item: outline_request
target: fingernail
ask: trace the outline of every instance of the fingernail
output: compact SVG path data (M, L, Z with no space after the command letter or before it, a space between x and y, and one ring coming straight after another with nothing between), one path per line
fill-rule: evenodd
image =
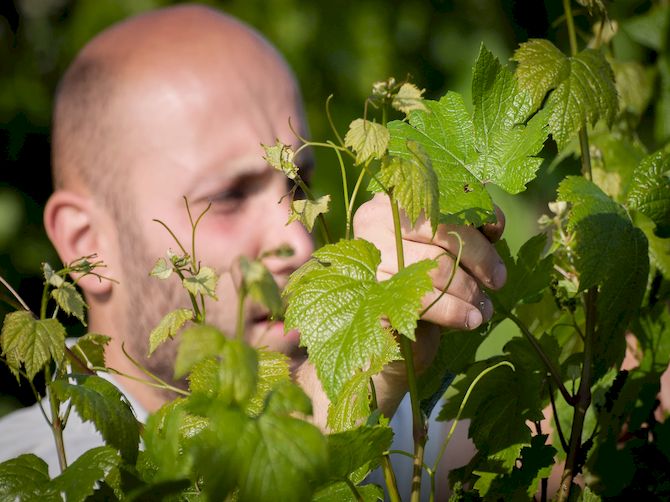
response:
M473 309L468 312L466 322L466 328L471 329L475 329L481 324L483 320L482 315L480 311L475 309Z
M493 286L496 288L500 288L505 284L507 277L507 272L504 263L500 262L495 268L493 274Z

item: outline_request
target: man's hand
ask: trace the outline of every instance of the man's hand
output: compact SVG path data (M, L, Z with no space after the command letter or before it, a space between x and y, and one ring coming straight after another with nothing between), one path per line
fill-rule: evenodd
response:
M492 317L493 309L491 302L481 289L480 284L494 290L504 286L507 273L503 263L492 244L495 240L499 239L504 229L504 214L496 208L497 222L478 229L472 226L440 225L433 237L430 222L421 218L414 228L403 214L402 219L403 244L405 265L428 258L437 259L439 266L431 271L434 291L423 298L424 309L439 299L424 315L417 331L417 341L414 345L415 368L419 374L430 365L434 357L439 340L440 328L473 329ZM382 259L378 272L379 280L385 279L397 272L398 267L392 214L388 197L378 193L372 200L362 205L356 213L354 221L354 235L372 242L381 252ZM392 414L407 390L404 362L390 364L375 380L378 402L381 410L387 414ZM461 261L445 294L439 298L453 271L460 244L454 233L459 234L462 244Z

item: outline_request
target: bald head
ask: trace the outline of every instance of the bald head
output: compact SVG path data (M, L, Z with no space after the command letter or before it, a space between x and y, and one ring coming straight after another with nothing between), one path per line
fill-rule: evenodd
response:
M220 106L221 113L273 114L272 103L289 101L296 109L300 109L300 100L293 76L278 52L256 32L233 18L207 7L190 5L169 8L144 14L117 24L94 38L80 53L65 74L57 90L53 124L52 163L56 188L82 190L113 203L138 153L148 143L160 141L163 132L154 126L151 131L143 126L143 117L171 106ZM212 102L212 81L217 83L219 104Z

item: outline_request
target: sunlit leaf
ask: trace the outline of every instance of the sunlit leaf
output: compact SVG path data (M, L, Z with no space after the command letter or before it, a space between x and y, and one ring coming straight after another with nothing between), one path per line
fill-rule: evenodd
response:
M294 161L294 152L291 147L282 143L278 140L276 140L276 144L272 146L262 145L265 151L264 159L274 168L282 172L290 179L296 179L299 170Z
M151 276L164 280L170 277L173 271L172 265L163 258L159 258L150 273Z
M26 372L30 381L52 359L58 363L62 361L64 354L65 328L55 319L35 320L31 313L26 311L17 311L6 315L4 321L0 340L2 348L2 352L14 374L18 376L21 362L25 365Z
M224 334L215 327L206 325L196 325L184 330L181 335L181 339L178 350L175 362L174 373L175 378L181 378L189 372L193 366L203 360L220 355L224 344L226 340Z
M402 84L393 98L391 103L392 107L406 114L414 110L425 110L422 97L424 91L413 84L407 82Z
M158 326L151 331L149 338L150 344L149 355L153 353L156 349L156 348L169 339L174 338L185 323L193 318L193 312L189 309L181 308L170 312L162 318Z
M389 132L387 128L380 124L362 119L356 119L351 123L348 131L344 139L345 145L353 150L356 154L356 164L361 164L371 159L380 159L386 151L389 140Z
M325 390L331 399L335 399L346 382L358 371L368 364L373 356L386 350L389 335L380 322L382 317L387 318L391 326L413 340L422 297L432 289L432 282L427 272L436 265L431 261L421 261L404 269L387 281L377 282L376 271L380 261L380 252L371 244L362 240L352 240L326 246L314 253L314 258L293 274L285 291L290 300L286 315L286 329L299 328L301 335L301 344L306 346Z

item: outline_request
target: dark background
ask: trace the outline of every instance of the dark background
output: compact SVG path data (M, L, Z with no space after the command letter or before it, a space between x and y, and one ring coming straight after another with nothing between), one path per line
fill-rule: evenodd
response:
M363 104L373 82L392 76L403 80L407 75L433 99L450 89L469 95L470 70L482 42L505 62L517 45L531 37L549 38L566 51L567 45L564 25L560 22L562 3L557 0L371 0L318 2L311 0L235 0L203 2L227 11L257 28L281 50L297 73L305 97L312 138L330 138L323 109L327 96L333 94L334 120L342 134L351 120L363 115ZM60 75L87 40L113 22L145 10L180 2L155 0L1 0L0 5L0 272L19 292L32 308L38 310L41 288L40 265L44 260L58 265L59 260L44 235L41 212L51 190L49 151L49 126L53 91ZM508 216L507 233L513 249L536 230L535 221L542 209L536 201L551 199L552 177L532 195L514 202L495 191L494 196ZM3 366L0 370L0 415L32 400L27 386L19 387ZM315 181L315 191L339 193L339 172L332 154L317 152L318 174ZM620 1L614 10L628 14L646 10L650 1ZM10 308L0 301L0 320ZM583 31L589 31L583 17L577 17ZM11 298L3 289L0 299ZM70 322L75 334L78 328Z

